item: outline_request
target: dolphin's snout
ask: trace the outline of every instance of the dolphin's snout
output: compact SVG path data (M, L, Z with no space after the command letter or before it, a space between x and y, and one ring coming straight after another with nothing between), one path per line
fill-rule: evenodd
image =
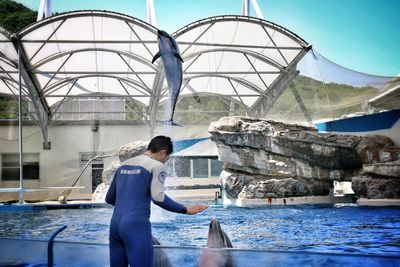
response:
M158 30L157 32L159 37L160 36L169 37L169 34L162 30Z
M210 223L209 229L213 231L219 231L221 228L219 223L217 219L212 219Z
M218 224L218 220L214 218L214 219L211 220L210 225L217 224Z

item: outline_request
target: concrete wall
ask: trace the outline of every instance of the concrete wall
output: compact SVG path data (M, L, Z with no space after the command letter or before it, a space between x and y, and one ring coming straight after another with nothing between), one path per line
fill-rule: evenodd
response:
M31 125L23 127L23 149L24 153L39 153L40 169L40 176L39 180L24 180L24 188L33 188L63 186L71 186L79 175L83 166L80 162L79 153L100 151L106 154L116 153L121 145L131 142L141 140L149 140L149 128L145 125L115 124L100 124L95 132L93 128L93 123L70 123L50 127L48 131L49 139L51 146L51 150L43 150L43 140L41 132L38 127ZM173 127L172 131L165 127L158 127L155 131L155 135L163 134L168 135L177 140L204 137L209 136L208 131L208 124L193 125L180 127ZM6 153L18 153L18 125L0 125L0 155ZM74 189L70 197L77 198L87 198L91 197L91 168L89 167L83 174L77 185L86 187L83 189ZM26 199L33 199L44 198L60 190L55 190L49 191L45 191L30 193L26 193ZM3 181L0 176L0 188L19 187L19 181ZM17 193L0 193L0 201L4 201L17 199ZM103 159L104 167L107 168L112 161L118 157Z

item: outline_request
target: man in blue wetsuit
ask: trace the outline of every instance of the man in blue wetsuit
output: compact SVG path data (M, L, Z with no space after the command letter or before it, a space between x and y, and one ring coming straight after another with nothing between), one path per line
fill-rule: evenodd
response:
M171 139L165 136L157 136L151 140L145 154L124 161L117 170L106 196L106 202L115 206L110 225L110 233L109 237L110 245L110 261L111 267L124 266L137 267L148 267L152 266L153 256L153 249L151 227L149 219L150 215L150 204L151 200L157 205L169 211L178 213L189 214L195 214L202 211L208 207L204 205L195 205L187 207L169 198L164 192L164 182L166 177L165 164L173 151L173 147Z

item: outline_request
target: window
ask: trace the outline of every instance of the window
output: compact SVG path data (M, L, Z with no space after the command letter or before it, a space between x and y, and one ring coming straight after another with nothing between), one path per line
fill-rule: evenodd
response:
M92 177L91 175L92 183L92 193L94 192L99 184L103 183L102 176L103 171L104 167L104 165L102 164L92 164Z
M208 159L200 158L197 158L193 159L193 178L208 178Z
M222 166L221 162L217 159L211 159L211 176L214 177L219 177L222 170Z
M97 152L83 152L79 153L79 156L80 164L84 166L88 161L91 161L91 163L97 163L95 162L102 163L103 161L103 159L101 158L96 158L96 157L105 155L104 154L104 152L99 151Z
M190 177L190 159L188 158L176 157L174 158L175 162L175 173L177 177Z
M126 120L125 99L119 98L109 98L87 97L89 98L77 99L73 99L65 102L61 105L56 114L58 115L53 118L56 120Z
M1 156L2 166L1 164L2 181L15 181L19 180L20 171L19 164L19 153L14 153L12 154L4 154ZM23 155L23 179L39 179L39 153L27 153Z

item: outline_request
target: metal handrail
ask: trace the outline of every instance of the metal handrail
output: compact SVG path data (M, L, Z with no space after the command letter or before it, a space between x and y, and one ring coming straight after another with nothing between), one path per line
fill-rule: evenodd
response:
M49 239L48 244L47 255L48 253L48 267L53 267L53 245L55 237L62 231L66 229L68 227L65 225L61 227L52 234Z

